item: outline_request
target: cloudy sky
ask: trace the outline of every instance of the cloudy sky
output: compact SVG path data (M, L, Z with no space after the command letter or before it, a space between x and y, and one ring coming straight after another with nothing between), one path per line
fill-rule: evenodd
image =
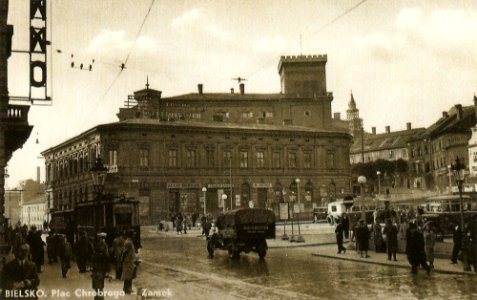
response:
M230 79L238 76L246 78L246 93L274 93L280 90L277 66L280 55L327 54L327 87L334 95L332 109L344 116L352 90L367 132L374 125L380 133L389 124L392 131L405 129L405 122L411 122L413 127L427 127L455 104L471 105L477 88L477 1L450 1L314 0L175 1L129 0L47 0L49 7L49 33L51 60L49 79L53 106L31 106L29 120L34 127L31 137L21 150L17 150L9 163L7 185L14 188L19 180L35 178L36 166L45 167L40 152L100 123L117 121L116 114L130 93L144 87L147 75L152 88L160 90L167 96L196 92L197 83L204 83L204 92L227 92L238 84ZM29 42L29 0L10 1L9 23L14 25L13 49L27 50ZM12 96L28 96L28 55L14 53L9 61L9 91ZM70 63L89 65L94 58L93 70L89 72L71 68ZM120 63L125 63L126 68L120 73Z

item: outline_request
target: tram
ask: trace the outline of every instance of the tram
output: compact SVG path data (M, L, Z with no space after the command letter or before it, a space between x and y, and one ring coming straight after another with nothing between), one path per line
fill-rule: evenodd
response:
M52 212L51 216L50 229L54 229L57 233L61 233L65 234L70 243L74 243L77 239L80 232L83 231L87 232L88 236L94 236L96 229L95 225L97 221L99 231L107 233L106 242L110 247L118 232L126 231L130 234L136 249L141 248L141 236L139 218L139 201L133 198L128 198L123 195L116 197L108 194L102 196L100 201L90 201L77 203L74 209Z

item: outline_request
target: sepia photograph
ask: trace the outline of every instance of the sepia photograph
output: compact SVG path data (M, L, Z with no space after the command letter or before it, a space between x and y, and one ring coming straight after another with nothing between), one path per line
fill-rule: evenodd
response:
M122 299L126 300L281 299L477 299L477 2L472 0L122 0L0 0L0 299Z

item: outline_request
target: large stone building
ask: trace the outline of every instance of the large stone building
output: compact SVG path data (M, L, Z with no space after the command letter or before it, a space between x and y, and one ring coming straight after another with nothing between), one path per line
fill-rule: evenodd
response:
M457 157L464 162L467 168L469 167L469 154L468 147L471 134L471 128L475 126L477 120L476 116L477 112L477 99L474 99L474 105L464 107L460 104L457 104L448 111L444 111L439 119L416 138L409 142L411 174L413 178L414 186L423 188L436 190L442 192L448 190L450 185L454 185L453 181L450 177L451 173L450 167L455 161Z
M214 214L226 209L248 206L251 202L255 206L273 209L278 214L278 203L297 199L298 194L304 210L311 213L313 207L322 205L333 195L350 193L350 175L349 152L352 137L347 130L334 129L331 116L332 93L327 92L325 69L327 56L282 56L278 67L282 89L278 94L250 94L245 92L245 86L241 83L239 92L205 93L203 84L199 84L197 92L163 99L160 91L148 88L135 92L136 106L119 110L119 122L99 125L43 152L46 164L46 181L55 210L73 209L78 202L92 200L92 189L88 171L95 158L99 156L109 165L110 170L105 189L107 193L137 198L140 202L141 223L152 223L179 211L190 213L203 211L203 197L205 193L207 212ZM222 194L227 194L227 200L222 201Z

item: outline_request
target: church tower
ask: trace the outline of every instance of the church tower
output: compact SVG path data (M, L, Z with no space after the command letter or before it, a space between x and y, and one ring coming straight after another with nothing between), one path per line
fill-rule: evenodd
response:
M351 93L350 100L348 104L347 116L347 120L349 125L349 130L351 135L356 136L361 132L361 129L363 125L363 121L359 116L359 109L357 109L353 94Z

